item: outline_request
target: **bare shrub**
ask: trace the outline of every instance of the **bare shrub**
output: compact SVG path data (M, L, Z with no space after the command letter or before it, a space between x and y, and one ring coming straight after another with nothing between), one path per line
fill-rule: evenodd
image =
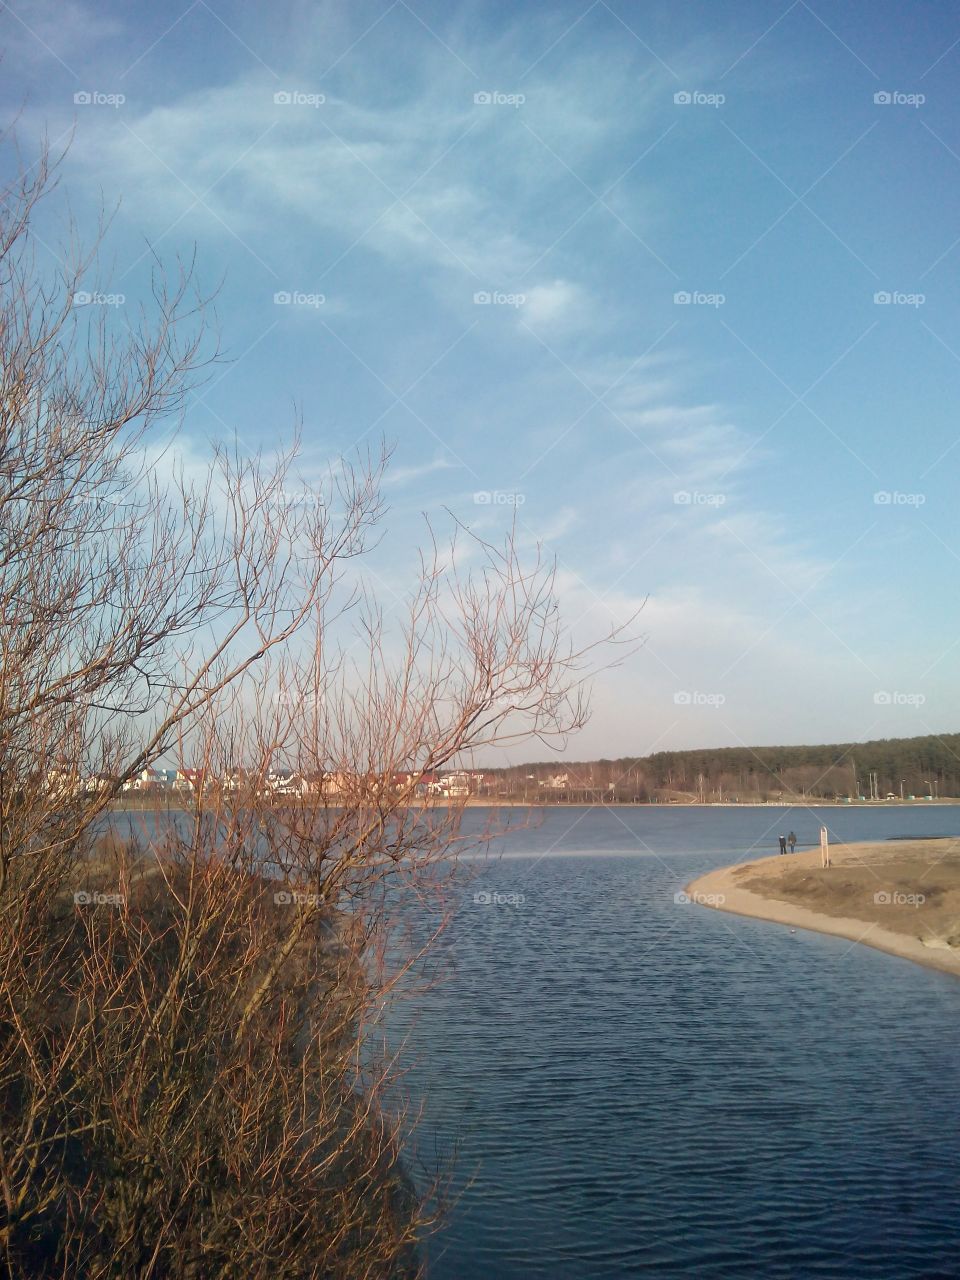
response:
M156 277L154 306L121 336L71 303L95 262L76 253L54 280L34 261L29 220L51 181L45 156L0 203L0 1255L8 1276L377 1277L417 1273L415 1245L439 1208L443 1182L415 1191L399 1161L407 1120L399 1102L397 1056L376 1032L391 998L448 917L456 890L450 863L464 839L460 807L424 801L420 778L498 742L561 741L582 723L589 652L572 648L558 615L550 564L522 565L514 541L474 545L481 568L465 578L432 535L401 616L384 614L356 571L382 516L379 482L387 453L344 460L309 504L288 502L299 478L296 443L278 457L249 459L220 447L200 480L161 462L152 443L206 367L203 310L190 269ZM167 814L108 836L103 822L125 787L163 759L186 778ZM275 786L281 766L294 781Z

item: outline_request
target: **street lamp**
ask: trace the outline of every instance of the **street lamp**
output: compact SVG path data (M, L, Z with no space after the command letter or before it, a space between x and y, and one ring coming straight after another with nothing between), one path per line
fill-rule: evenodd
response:
M932 800L933 796L932 788L932 784L930 780L924 780L925 786L927 784L929 793L927 798Z

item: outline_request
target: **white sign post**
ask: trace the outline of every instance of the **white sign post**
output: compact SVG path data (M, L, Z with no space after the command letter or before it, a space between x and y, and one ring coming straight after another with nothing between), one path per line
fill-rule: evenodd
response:
M827 827L821 825L820 833L821 868L828 868L831 864L830 860L829 839Z

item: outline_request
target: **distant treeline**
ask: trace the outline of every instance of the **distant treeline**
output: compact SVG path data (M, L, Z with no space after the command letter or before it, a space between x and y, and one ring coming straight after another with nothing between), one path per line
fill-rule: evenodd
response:
M960 733L901 739L883 739L869 742L815 745L743 747L658 752L648 756L575 763L542 762L485 772L485 792L532 797L533 791L563 800L577 793L600 792L611 799L645 801L671 799L758 801L785 795L826 799L897 796L960 796Z

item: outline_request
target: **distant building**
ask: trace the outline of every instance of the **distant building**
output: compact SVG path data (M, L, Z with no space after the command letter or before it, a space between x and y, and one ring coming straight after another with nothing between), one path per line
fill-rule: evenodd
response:
M67 765L48 768L43 778L43 789L47 795L62 798L78 794L83 788L78 771Z
M122 784L122 790L126 792L133 791L137 792L159 790L164 788L167 783L166 773L147 766Z
M474 789L475 783L474 776L462 769L445 773L429 786L429 793L450 798L464 798L469 796Z
M356 781L351 774L344 771L333 771L321 773L310 779L310 789L322 797L330 799L343 797L356 787Z
M307 793L307 785L302 776L288 769L271 770L266 779L266 790L268 794L279 796L300 796Z
M91 775L86 778L83 785L83 789L89 794L103 793L112 789L116 786L116 779L113 775L102 773L97 773Z
M172 785L175 790L183 792L200 792L205 786L205 771L200 769L187 768L175 770Z

